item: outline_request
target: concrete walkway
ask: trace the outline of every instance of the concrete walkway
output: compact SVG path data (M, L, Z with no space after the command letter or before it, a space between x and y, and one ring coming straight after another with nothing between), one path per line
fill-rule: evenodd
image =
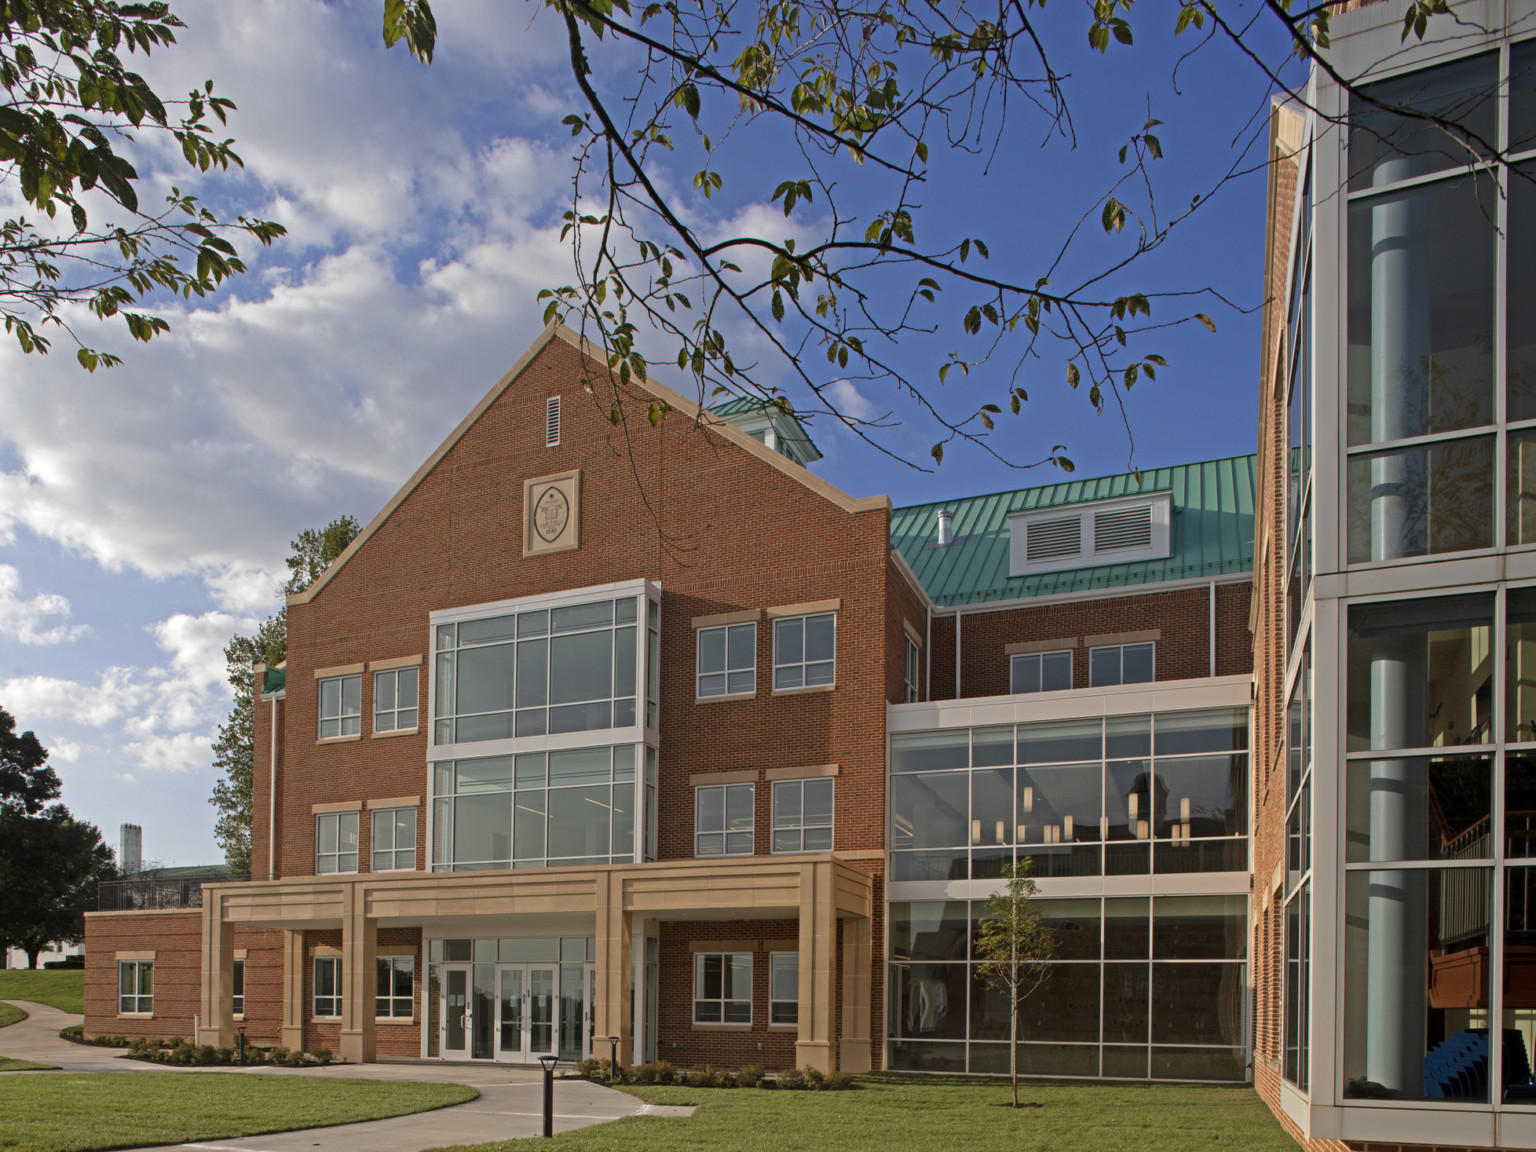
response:
M266 1068L182 1068L121 1058L118 1050L72 1044L57 1037L61 1029L81 1022L81 1018L38 1003L10 1001L29 1013L28 1019L0 1030L0 1055L57 1065L67 1072L211 1071L223 1074L280 1075L392 1081L445 1082L469 1085L481 1092L479 1099L449 1108L376 1121L165 1147L210 1152L307 1152L318 1147L333 1152L420 1152L425 1148L536 1136L542 1132L542 1073L538 1068L409 1061L364 1065L338 1065L301 1071ZM691 1115L692 1109L649 1106L632 1096L584 1081L556 1080L554 1130L561 1132L632 1116L673 1117ZM49 1072L15 1072L4 1076L55 1075Z

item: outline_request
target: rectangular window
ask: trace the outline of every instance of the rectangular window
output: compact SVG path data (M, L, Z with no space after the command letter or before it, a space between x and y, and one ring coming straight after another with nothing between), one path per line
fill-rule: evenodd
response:
M357 812L320 814L316 819L316 875L335 873L352 873L358 871L359 816Z
M733 1024L750 1024L752 1020L752 953L733 953L723 954L697 953L695 959L694 1020L696 1024L722 1023Z
M374 687L374 733L401 731L413 731L417 728L419 668L411 667L394 670L376 672Z
M697 638L697 697L748 696L755 693L756 642L757 628L755 622L736 625L698 629Z
M1011 659L1011 693L1031 693L1066 690L1072 688L1072 669L1073 653L1069 650L1013 655Z
M1154 680L1154 642L1141 643L1094 648L1090 652L1090 687L1149 682Z
M629 727L636 725L637 645L637 597L629 596L439 625L437 629L433 744L442 745Z
M696 787L696 856L737 855L751 855L754 851L754 783Z
M776 952L770 954L770 1025L792 1025L798 1023L798 986L799 956L797 952Z
M322 740L361 734L361 675L349 675L318 680L319 700L319 720L318 737Z
M773 851L790 853L832 851L833 796L834 782L830 777L817 779L780 781L773 783Z
M814 615L776 619L774 623L774 689L832 685L835 681L835 651L836 617L833 612Z
M245 1005L244 988L245 960L236 958L233 962L232 987L232 1014L238 1018L244 1015Z
M315 957L313 965L313 1007L312 1015L315 1019L341 1017L342 981L341 957Z
M153 1014L153 961L147 960L119 961L119 1015L139 1014Z
M381 1019L390 1018L410 1019L413 1015L414 956L378 956L377 961L376 1002L376 1017Z
M917 642L909 636L905 638L903 702L918 702L921 698L921 648Z
M416 865L416 842L417 812L415 808L376 809L372 814L372 849L371 870L376 872L394 870L413 870Z
M547 398L546 405L546 447L559 446L561 435L561 398L558 394Z

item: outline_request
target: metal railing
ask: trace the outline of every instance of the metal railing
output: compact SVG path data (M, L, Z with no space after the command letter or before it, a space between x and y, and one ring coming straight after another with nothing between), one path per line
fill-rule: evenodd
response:
M171 877L142 874L98 885L98 911L201 908L202 904L202 888L204 884L243 882L249 879L248 874L230 874L222 872L210 872L203 875Z

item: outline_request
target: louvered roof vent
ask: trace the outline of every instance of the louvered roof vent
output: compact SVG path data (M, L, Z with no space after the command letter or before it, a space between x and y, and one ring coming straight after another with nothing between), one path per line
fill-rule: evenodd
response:
M1058 506L1010 514L1010 574L1015 576L1169 557L1171 550L1171 493L1163 492L1135 497L1093 502L1065 508Z

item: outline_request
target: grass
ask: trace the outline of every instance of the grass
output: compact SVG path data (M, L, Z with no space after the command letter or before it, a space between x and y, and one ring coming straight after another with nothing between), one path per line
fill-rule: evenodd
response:
M700 1090L677 1087L628 1089L648 1103L699 1106L691 1119L631 1118L555 1136L552 1145L536 1140L474 1144L473 1152L488 1152L538 1144L559 1152L689 1152L711 1150L734 1152L955 1152L1076 1152L1201 1152L1230 1149L1234 1152L1294 1152L1295 1146L1251 1088L1161 1084L1021 1083L1021 1099L1043 1103L1039 1110L995 1107L1011 1099L1007 1082L874 1075L860 1079L861 1089L839 1092Z
M0 1028L19 1022L26 1018L26 1014L22 1009L0 1001Z
M479 1095L473 1088L454 1084L386 1082L222 1073L173 1073L147 1072L123 1075L85 1074L11 1078L0 1093L0 1148L38 1152L71 1152L202 1141L391 1117L465 1102Z
M0 970L0 1000L26 1000L46 1004L62 1011L78 1014L83 1013L83 970L12 970Z
M57 1070L58 1066L36 1063L29 1061L0 1056L0 1072L51 1070Z

